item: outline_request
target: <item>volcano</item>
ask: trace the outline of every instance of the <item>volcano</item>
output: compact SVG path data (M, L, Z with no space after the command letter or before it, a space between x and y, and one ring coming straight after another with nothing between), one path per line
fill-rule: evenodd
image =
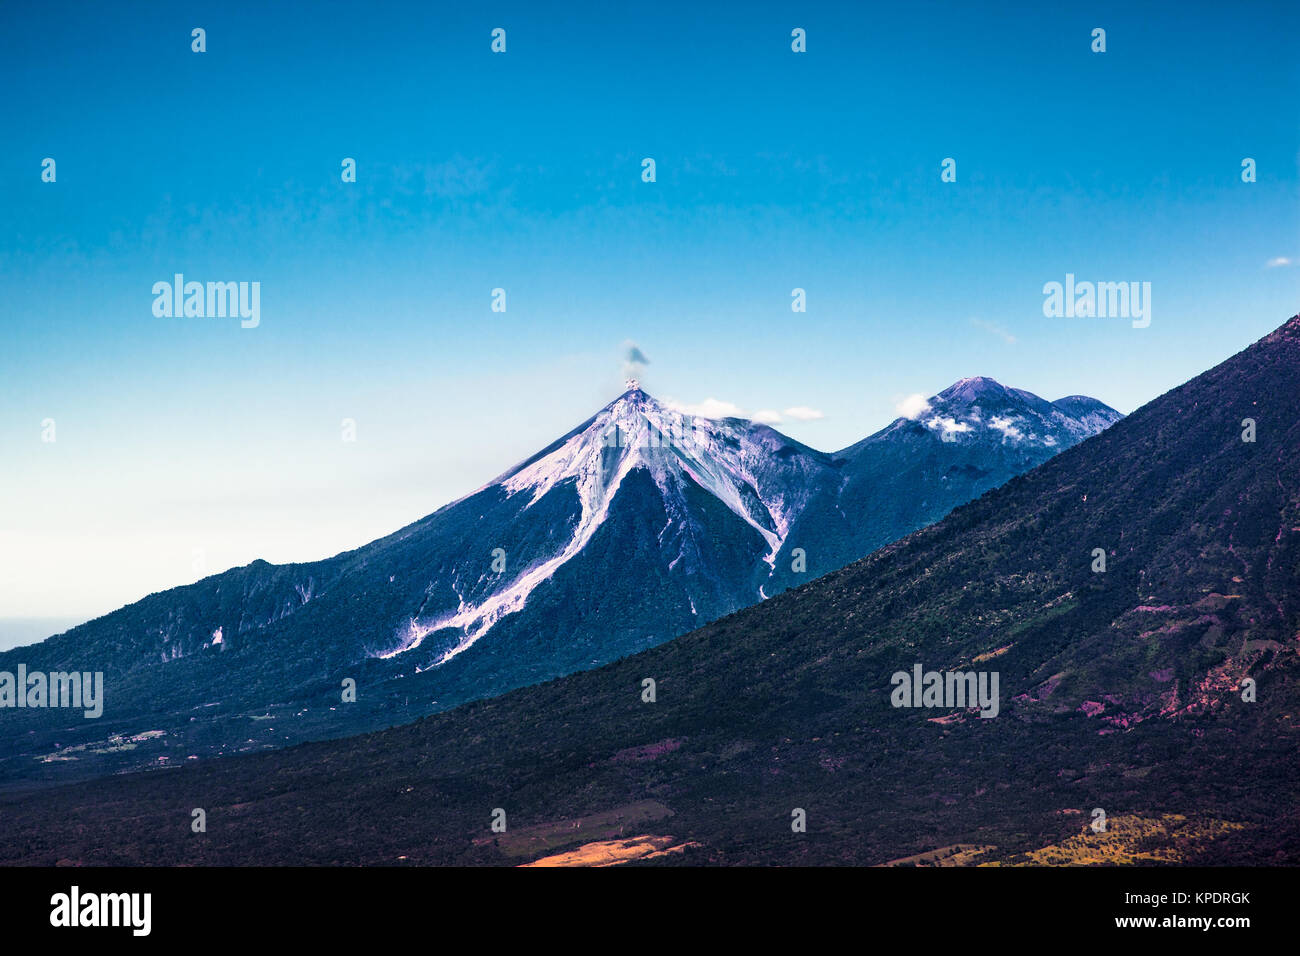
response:
M635 383L587 421L467 496L384 538L320 562L276 566L260 561L149 597L42 643L0 655L0 670L104 672L107 695L102 719L78 723L59 710L15 710L5 724L12 745L0 768L5 777L50 779L276 746L386 726L637 653L839 567L931 521L1120 419L1119 413L1092 399L1074 398L1055 404L984 378L964 380L933 397L921 418L901 419L847 450L825 454L752 420L692 416L658 401ZM357 699L344 701L340 688L351 680ZM110 741L133 738L126 750Z

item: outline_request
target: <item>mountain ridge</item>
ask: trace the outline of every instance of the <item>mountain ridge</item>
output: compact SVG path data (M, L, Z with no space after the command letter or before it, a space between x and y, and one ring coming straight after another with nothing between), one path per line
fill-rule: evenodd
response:
M640 388L628 389L578 426L477 490L373 542L317 562L281 565L257 561L143 599L37 646L0 656L0 668L19 660L42 670L103 670L109 687L109 712L95 727L70 725L55 712L11 714L10 727L30 733L10 759L0 759L0 778L63 775L142 765L142 761L226 753L384 726L632 654L838 567L934 519L1108 423L1078 424L1037 397L984 379L981 390L998 396L999 428L983 427L980 408L943 405L966 426L946 442L938 429L901 419L839 456L811 449L763 423L689 415L660 403ZM164 730L166 738L123 752L92 737ZM339 682L350 678L366 690L343 727L336 718ZM68 740L88 748L65 760Z

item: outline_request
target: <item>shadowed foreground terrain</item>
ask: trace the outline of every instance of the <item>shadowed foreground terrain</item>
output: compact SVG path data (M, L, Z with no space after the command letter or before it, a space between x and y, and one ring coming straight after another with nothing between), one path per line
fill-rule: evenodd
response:
M1297 661L1300 598L1300 315L1254 346L940 522L843 569L635 657L377 733L0 799L0 862L42 864L521 863L568 854L577 862L836 864L1052 863L1300 863ZM997 670L1002 708L993 720L969 710L894 708L890 675L918 664L929 670ZM192 809L206 810L207 833L191 833ZM1097 808L1112 822L1104 834L1088 829ZM807 833L790 829L795 808L806 810ZM489 829L496 807L506 812L507 832ZM656 680L656 702L642 702L645 678ZM1241 440L1247 418L1256 422L1256 441ZM1093 571L1097 548L1105 550L1106 571ZM1242 701L1245 678L1253 681L1255 701Z

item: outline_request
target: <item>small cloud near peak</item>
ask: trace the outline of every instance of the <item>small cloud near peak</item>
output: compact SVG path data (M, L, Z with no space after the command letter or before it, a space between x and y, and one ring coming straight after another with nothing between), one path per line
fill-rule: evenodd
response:
M712 419L731 418L741 418L745 417L744 411L737 404L709 397L701 402L695 403L685 403L670 399L664 403L668 408L693 416Z
M904 398L896 403L895 410L899 416L910 419L918 419L931 409L928 397L921 393L915 393Z
M788 408L783 412L772 409L763 409L750 413L736 403L709 397L700 402L684 402L670 398L664 401L665 406L675 411L694 416L713 419L728 418L741 418L764 424L773 425L788 419L804 422L819 420L825 417L823 411L806 406L796 406Z
M784 413L786 416L799 421L811 421L824 419L825 415L823 411L806 406L795 406L786 409Z

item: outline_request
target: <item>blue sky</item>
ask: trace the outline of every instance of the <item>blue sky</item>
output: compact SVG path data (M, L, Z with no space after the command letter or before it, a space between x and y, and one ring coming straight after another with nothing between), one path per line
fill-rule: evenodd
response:
M8 149L0 150L0 616L89 615L251 559L310 560L361 544L472 490L582 420L621 391L623 343L634 340L650 359L643 382L660 399L727 402L747 411L808 406L823 417L777 425L815 448L838 449L887 424L899 399L981 374L1046 396L1089 393L1127 412L1255 341L1300 309L1300 69L1294 55L1300 9L1281 2L1235 5L1025 4L986 14L966 4L589 4L548 11L531 4L7 4L0 8L1 124ZM261 282L261 325L245 330L233 319L155 317L151 285L180 271L193 280ZM1065 278L1152 283L1151 320L1044 318L1042 285ZM507 29L507 53L490 52L492 28ZM342 158L357 159L357 183L340 182ZM944 157L957 159L957 183L939 181ZM191 28L207 30L207 53L191 52ZM791 313L792 288L807 290L808 312ZM790 51L792 28L807 30L807 53ZM1242 158L1257 160L1258 182L1241 182ZM1093 27L1107 30L1107 52L1090 51ZM656 159L657 182L641 182L642 158ZM340 440L342 418L357 421L357 442ZM41 182L43 158L56 159L57 182ZM489 309L496 287L507 290L507 312ZM55 420L57 441L41 442L43 420Z

